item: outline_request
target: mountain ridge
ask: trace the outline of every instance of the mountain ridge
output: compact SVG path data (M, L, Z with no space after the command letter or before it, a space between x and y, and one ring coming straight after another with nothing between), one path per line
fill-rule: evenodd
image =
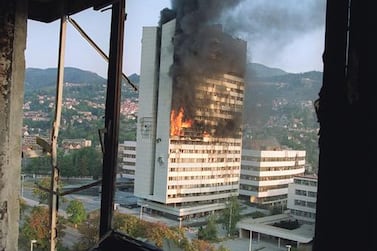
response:
M275 80L284 76L289 76L300 75L305 76L312 75L317 73L322 74L321 72L317 71L311 71L300 73L290 73L278 68L269 67L265 65L258 63L247 63L247 72L245 78L248 80L261 80L268 81ZM57 76L57 68L45 68L27 67L25 73L25 86L42 87L51 85L55 85ZM106 83L106 78L102 77L96 73L88 70L84 70L79 68L73 67L64 67L64 82L81 83L97 83L103 84ZM128 77L134 84L139 83L140 75L136 73L131 73Z
M51 85L55 85L57 80L57 68L47 68L43 69L39 68L36 68L26 68L25 75L25 86L32 86L37 88ZM64 82L81 83L103 84L106 83L106 79L93 72L73 67L64 67Z

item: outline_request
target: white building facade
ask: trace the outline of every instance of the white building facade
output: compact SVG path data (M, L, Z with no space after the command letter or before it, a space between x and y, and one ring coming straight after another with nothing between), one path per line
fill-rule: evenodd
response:
M153 210L179 217L198 216L225 208L225 203L230 197L239 195L239 182L242 142L241 123L237 124L228 132L219 132L228 125L232 123L242 115L244 88L244 81L242 77L227 73L208 74L195 79L196 83L192 85L191 92L192 102L180 103L172 100L181 94L171 75L171 67L174 63L174 47L173 42L176 29L176 20L173 19L160 27L143 27L141 71L140 79L137 136L135 183L134 194L141 199L140 204ZM245 43L237 40L238 43Z
M125 142L119 144L118 151L118 176L129 179L134 180L135 178L136 155L136 141L123 141Z
M293 183L294 176L305 173L305 160L306 152L301 150L283 150L279 149L271 150L256 150L244 148L242 151L242 158L240 182L240 195L249 198L251 203L253 203L270 207L273 206L280 206L285 207L288 195L288 185Z
M318 181L317 176L311 175L304 175L300 176L295 176L293 183L289 184L288 191L288 202L287 207L290 211L291 216L303 223L311 224L315 224L316 212L316 207L317 189Z

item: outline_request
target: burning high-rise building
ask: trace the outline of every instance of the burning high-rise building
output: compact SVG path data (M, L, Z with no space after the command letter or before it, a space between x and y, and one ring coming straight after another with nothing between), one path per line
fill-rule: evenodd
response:
M207 25L199 26L191 33L184 30L184 24L178 16L157 27L143 27L141 70L140 80L135 183L134 193L151 209L180 217L200 215L222 209L230 196L238 196L242 141L242 116L244 92L244 75L246 59L246 42L223 33L220 25Z

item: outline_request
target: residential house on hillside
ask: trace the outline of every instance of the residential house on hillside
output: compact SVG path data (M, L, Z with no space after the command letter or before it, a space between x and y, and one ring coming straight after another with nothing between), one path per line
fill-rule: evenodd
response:
M82 138L80 139L63 139L62 142L62 148L66 150L70 150L79 149L86 147L91 147L93 141Z

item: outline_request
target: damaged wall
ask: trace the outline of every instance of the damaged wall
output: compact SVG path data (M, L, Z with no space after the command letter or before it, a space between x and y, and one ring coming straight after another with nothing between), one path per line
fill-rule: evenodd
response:
M27 1L21 0L13 1L2 1L0 5L0 217L0 250L18 250L19 212L20 180L21 158L21 144L23 92L25 64L25 58L24 54L26 43L27 15Z

